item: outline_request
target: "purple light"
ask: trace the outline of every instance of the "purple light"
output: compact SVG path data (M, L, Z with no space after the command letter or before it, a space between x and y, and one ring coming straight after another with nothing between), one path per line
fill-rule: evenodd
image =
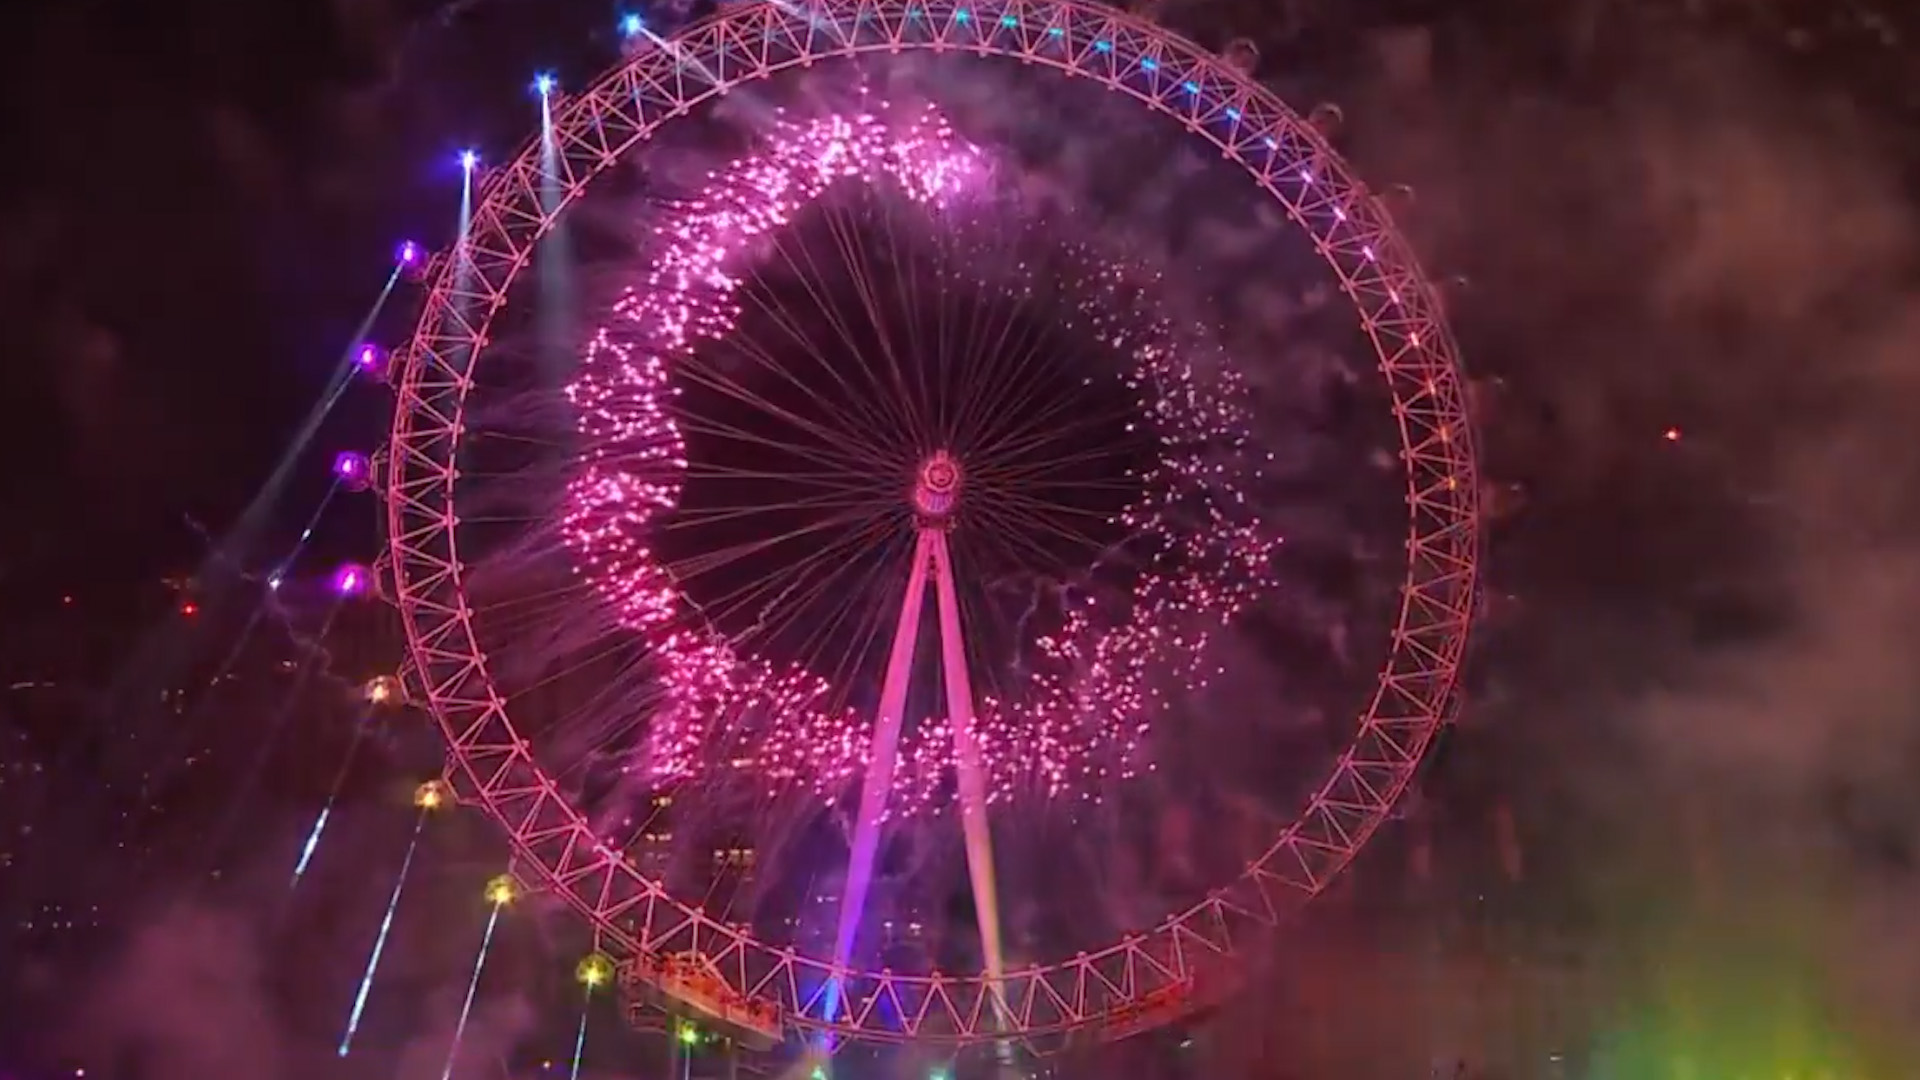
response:
M351 451L344 451L335 456L332 471L337 481L351 490L363 490L368 484L371 478L371 463L366 455Z
M340 566L335 572L332 579L333 590L340 596L350 598L362 596L369 590L372 578L371 573L365 566L349 563Z
M471 173L477 166L479 159L477 152L471 149L460 152L459 159L460 164L464 171Z
M357 368L364 373L372 375L382 374L384 370L384 356L382 350L374 344L367 343L361 345L355 353L354 361Z
M418 244L409 240L400 244L396 253L397 260L401 265L408 266L414 265L421 259L421 250Z

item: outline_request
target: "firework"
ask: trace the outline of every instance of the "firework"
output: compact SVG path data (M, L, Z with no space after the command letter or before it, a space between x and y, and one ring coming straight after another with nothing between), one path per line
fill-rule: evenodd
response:
M890 189L935 216L988 202L988 158L930 112L905 123L868 114L780 124L764 150L715 172L702 192L659 225L647 280L625 293L593 336L567 396L575 411L579 460L559 525L577 567L624 628L645 638L659 667L664 702L649 723L647 769L657 780L686 779L702 769L703 751L744 714L762 717L753 742L728 759L776 782L804 785L831 799L866 769L871 718L844 704L847 695L822 673L757 657L699 617L654 546L656 527L679 506L689 470L685 423L676 406L675 372L698 344L734 333L754 242L780 230L837 184ZM1158 461L1137 479L1143 494L1109 523L1128 538L1139 570L1124 597L1073 593L1055 622L1027 643L1033 655L1015 691L977 701L976 732L993 801L1034 790L1052 798L1093 798L1107 783L1152 768L1146 741L1172 690L1201 687L1215 671L1210 643L1269 582L1276 543L1245 501L1245 482L1258 461L1248 442L1245 391L1219 355L1152 310L1155 279L1082 251L1085 273L1069 288L1076 301L1059 318L1123 358L1126 384L1159 447ZM911 813L942 806L954 752L946 724L933 717L909 731L891 812ZM1036 289L1039 271L1022 264L1013 288Z

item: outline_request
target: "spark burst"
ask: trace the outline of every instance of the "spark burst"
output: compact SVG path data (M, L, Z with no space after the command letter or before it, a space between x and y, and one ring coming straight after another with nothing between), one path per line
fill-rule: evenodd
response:
M701 618L653 547L653 527L678 508L689 468L674 372L700 342L727 338L742 315L739 294L756 240L791 224L797 214L841 183L891 188L933 216L988 199L990 163L935 113L902 125L867 114L781 124L765 150L714 172L705 190L654 232L658 252L644 285L628 290L590 340L576 378L567 388L582 449L559 526L576 564L623 627L645 637L659 666L664 700L649 725L647 770L658 782L689 778L701 768L702 751L744 714L771 718L756 743L730 759L777 783L802 783L831 801L866 769L871 718L846 705L842 688L803 666L766 661L741 649ZM1146 742L1171 688L1196 689L1218 672L1209 644L1272 580L1271 561L1280 539L1264 530L1243 495L1259 458L1249 447L1246 390L1215 349L1195 344L1151 304L1157 279L1081 250L1084 277L1071 285L1079 302L1057 317L1128 362L1126 382L1160 447L1159 461L1139 481L1144 495L1110 522L1139 548L1141 572L1118 604L1084 592L1067 601L1056 626L1036 637L1019 692L978 701L976 727L992 802L1034 789L1052 798L1095 798L1104 781L1152 769ZM908 733L890 812L914 814L944 805L954 744L943 720L931 717ZM1022 263L1023 291L1031 296L1040 272Z

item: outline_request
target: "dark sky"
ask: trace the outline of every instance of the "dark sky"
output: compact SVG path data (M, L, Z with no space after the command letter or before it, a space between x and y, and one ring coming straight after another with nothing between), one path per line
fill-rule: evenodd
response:
M205 0L167 9L88 2L38 4L15 16L7 91L21 120L5 181L11 228L4 242L6 450L19 465L0 480L9 522L0 575L13 588L141 576L191 560L198 545L184 518L217 526L232 518L268 474L385 276L394 243L407 236L438 244L452 231L459 189L453 154L469 142L504 153L534 118L521 89L535 63L583 72L604 63L613 10L597 3L539 5L493 5L461 15L376 3L252 4ZM370 444L379 415L371 388L347 401L322 440L325 447ZM326 457L310 453L288 514L315 499ZM405 328L396 317L381 324L389 336Z

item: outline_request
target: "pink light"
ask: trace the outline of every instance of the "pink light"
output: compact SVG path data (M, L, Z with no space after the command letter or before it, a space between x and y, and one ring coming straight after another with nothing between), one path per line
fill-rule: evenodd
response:
M655 230L646 279L624 295L589 341L578 375L566 389L582 446L559 525L579 569L624 627L647 638L661 665L667 700L649 729L651 768L662 778L692 776L721 726L748 712L780 717L744 755L762 775L829 794L865 772L873 718L837 702L846 699L828 679L804 668L763 662L691 620L677 584L652 552L651 527L679 504L687 473L686 445L669 376L691 348L731 334L740 315L738 252L780 229L837 183L887 186L938 215L984 187L990 163L932 111L904 126L867 113L782 125L763 154L738 160L715 173L707 189ZM973 725L992 802L1035 784L1050 798L1083 798L1107 781L1152 770L1146 740L1169 685L1204 686L1218 665L1208 648L1220 629L1272 582L1271 556L1280 541L1241 505L1221 498L1223 461L1246 443L1245 389L1219 360L1187 356L1170 319L1133 329L1113 312L1136 314L1152 297L1137 275L1123 268L1095 266L1084 284L1097 299L1072 317L1134 360L1132 383L1168 450L1144 485L1150 494L1120 519L1129 534L1153 537L1180 572L1142 576L1126 603L1107 611L1089 602L1067 607L1062 625L1031 643L1037 657L1018 701L978 700ZM930 717L904 739L892 806L897 814L934 810L946 800L955 742L943 721ZM935 468L924 502L922 513L943 514L952 504L942 470ZM1214 513L1210 529L1177 525L1198 504Z
M358 491L363 490L369 485L371 478L371 462L366 455L351 451L345 451L336 455L333 463L332 472L337 481L350 490Z
M344 598L355 598L366 594L369 590L372 579L371 571L359 564L347 563L337 568L332 578L331 584L335 593Z
M396 254L397 261L404 266L412 266L420 260L422 252L418 244L412 241L405 241L399 245Z

